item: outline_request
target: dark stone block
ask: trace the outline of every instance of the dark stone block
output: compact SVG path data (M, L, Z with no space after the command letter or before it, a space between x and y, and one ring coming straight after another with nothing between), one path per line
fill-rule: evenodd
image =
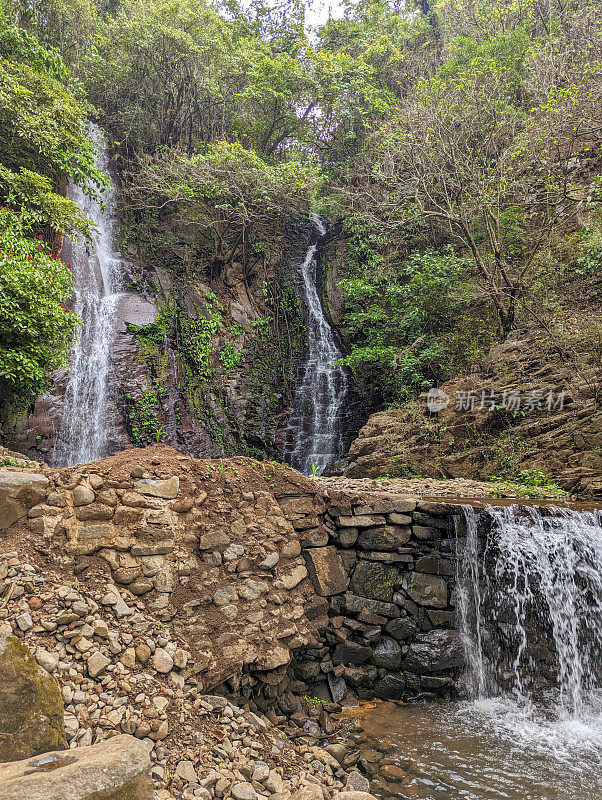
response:
M453 519L449 516L436 516L417 511L413 515L413 519L415 524L447 531L452 530L453 524Z
M368 661L372 654L372 648L350 641L337 644L335 648L332 660L334 664L362 664Z
M349 684L354 687L373 687L377 677L377 670L375 666L369 665L364 665L362 666L347 666L345 669L345 677Z
M411 534L411 528L394 525L386 525L378 528L368 528L360 533L357 542L360 549L370 551L395 551L399 548L404 546L409 541Z
M415 566L415 571L419 572L432 574L442 576L452 576L456 574L455 565L448 561L433 555L418 557Z
M465 655L459 631L451 630L435 629L427 633L417 635L415 641L410 645L408 653L404 661L404 669L417 674L425 674L457 669L463 666L465 662Z
M374 691L375 695L380 698L395 700L402 699L405 693L406 683L402 675L398 674L387 674L375 684Z
M399 644L395 639L387 637L383 637L374 650L372 656L372 663L380 667L390 670L394 670L398 669L401 663L401 648Z
M357 595L389 603L392 599L397 578L397 570L390 566L378 562L358 561L349 588Z
M404 617L389 621L385 627L385 631L397 640L403 640L413 636L419 632L419 627L413 619L409 617Z
M348 612L362 614L365 612L384 617L395 618L401 615L398 607L392 603L383 602L365 597L361 597L357 595L347 592L344 597L345 608ZM364 615L359 617L364 621L368 621Z

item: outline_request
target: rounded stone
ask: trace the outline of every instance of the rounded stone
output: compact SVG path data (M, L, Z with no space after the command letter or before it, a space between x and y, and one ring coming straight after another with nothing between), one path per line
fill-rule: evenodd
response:
M401 663L401 647L395 639L387 637L383 637L374 650L371 661L377 666L392 670L398 669Z
M162 648L157 648L153 656L152 664L155 670L160 673L165 674L171 671L174 665L173 659L169 653Z
M94 502L95 495L92 489L80 484L73 490L73 502L74 506L81 506L88 505Z

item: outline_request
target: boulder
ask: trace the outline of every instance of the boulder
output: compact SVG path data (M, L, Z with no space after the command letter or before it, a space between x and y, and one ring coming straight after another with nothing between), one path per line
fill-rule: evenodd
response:
M390 670L398 670L401 663L401 647L395 639L387 637L383 637L375 648L372 655L372 662L377 666Z
M322 596L330 596L346 591L349 581L344 568L343 563L335 548L331 546L312 548L306 551L305 555L308 572L317 593Z
M377 681L374 685L374 694L378 697L383 699L398 700L403 698L406 692L406 684L402 675L396 674L386 674L383 678Z
M465 657L461 636L458 630L434 629L428 633L416 635L416 640L409 646L409 652L404 661L404 669L417 674L457 669L464 665Z
M26 516L29 510L34 506L44 501L46 494L46 489L49 483L48 479L43 475L36 473L0 470L0 506L2 510L0 517L0 530L6 530L20 519Z
M15 637L5 634L0 634L0 762L14 761L32 757L41 753L66 747L63 717L63 702L61 692L53 677L37 663L31 652Z
M147 745L129 735L119 735L93 745L64 751L49 752L36 757L0 766L0 800L14 800L19 797L25 800L153 800L153 786L149 775L150 761Z

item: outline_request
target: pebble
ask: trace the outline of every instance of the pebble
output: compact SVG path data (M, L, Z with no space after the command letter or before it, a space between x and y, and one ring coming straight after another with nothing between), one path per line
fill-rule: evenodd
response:
M174 665L174 660L168 652L162 648L157 648L153 656L152 662L155 670L160 673L165 674L171 671Z

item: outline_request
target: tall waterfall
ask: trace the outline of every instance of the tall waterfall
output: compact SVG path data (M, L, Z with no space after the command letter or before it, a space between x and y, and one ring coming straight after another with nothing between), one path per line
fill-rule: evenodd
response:
M59 465L85 463L105 456L110 435L109 417L107 413L109 400L108 385L111 346L116 332L116 312L120 297L120 259L114 248L116 221L114 216L115 202L115 191L112 183L104 192L101 203L89 199L80 187L71 186L70 196L79 206L83 214L95 224L91 253L83 238L73 242L74 300L73 310L82 318L70 356L70 371L64 399L63 413L55 447L53 462ZM91 136L98 150L98 166L110 175L108 151L102 133L97 126L91 125Z
M318 255L320 242L327 232L324 222L316 215L311 215L314 237L306 252L300 268L301 290L307 313L308 355L301 379L295 393L285 435L284 461L305 474L310 474L314 471L320 474L329 463L341 457L344 452L343 419L349 386L349 377L342 367L333 365L343 355L336 343L334 332L324 313L318 286Z
M511 506L479 512L465 507L466 539L459 565L458 602L460 628L463 635L469 667L469 690L476 703L494 702L497 722L508 726L514 736L537 731L547 742L559 733L559 726L568 726L574 739L577 724L582 739L592 735L599 745L602 738L602 514L597 511L580 511L557 508L551 514L542 509Z

